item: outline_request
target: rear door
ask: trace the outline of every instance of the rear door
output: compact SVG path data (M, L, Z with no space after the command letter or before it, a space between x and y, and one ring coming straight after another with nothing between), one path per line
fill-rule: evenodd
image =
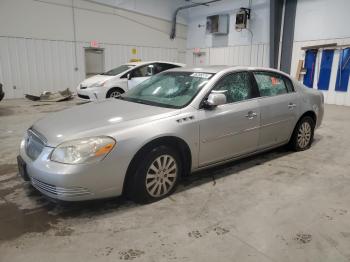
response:
M261 97L259 100L259 105L261 113L261 122L259 142L259 149L270 147L288 142L298 118L298 112L299 104L298 99L299 95L294 90L292 83L289 78L277 73L268 71L255 71L253 74Z
M200 123L200 142L199 165L202 166L228 159L251 152L256 150L258 145L260 118L260 114L257 96L258 93L253 84L251 76L248 72L235 72L222 77L213 88L215 91L224 93L227 99L227 103L223 105L218 106L212 110L200 109L197 117Z

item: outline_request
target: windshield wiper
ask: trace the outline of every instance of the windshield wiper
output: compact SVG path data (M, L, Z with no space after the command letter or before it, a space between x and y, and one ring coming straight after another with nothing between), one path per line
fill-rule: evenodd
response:
M134 101L137 103L148 105L151 105L143 100L135 99Z
M119 98L126 101L142 104L146 105L159 107L172 108L177 108L177 107L169 105L159 103L150 101L143 100L134 98L126 97L122 97L120 96Z
M124 97L123 99L127 100L128 101L142 104L147 105L152 105L152 102L149 102L141 99L133 98Z

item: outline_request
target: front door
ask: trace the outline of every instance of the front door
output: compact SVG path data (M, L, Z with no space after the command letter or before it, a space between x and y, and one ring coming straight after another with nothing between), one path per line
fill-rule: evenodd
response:
M257 92L252 84L251 78L249 72L237 72L224 76L216 85L213 90L217 92L222 92L226 95L227 103L219 106L211 110L200 109L198 113L198 117L200 125L200 137L199 166L203 166L228 159L251 152L256 150L258 144L260 120L260 112L257 98Z

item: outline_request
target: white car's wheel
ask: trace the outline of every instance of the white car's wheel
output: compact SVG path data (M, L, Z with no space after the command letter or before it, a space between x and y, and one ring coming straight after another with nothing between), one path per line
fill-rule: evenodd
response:
M106 98L116 98L121 97L119 96L125 92L120 88L114 88L110 89L107 93Z

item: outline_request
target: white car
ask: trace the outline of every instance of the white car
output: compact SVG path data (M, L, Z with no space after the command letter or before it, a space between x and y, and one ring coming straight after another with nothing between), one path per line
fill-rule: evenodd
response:
M166 70L179 67L184 67L184 64L179 63L156 61L149 61L147 62L138 62L128 63L108 71L102 74L96 75L86 79L79 84L77 88L77 93L78 97L84 100L96 101L97 100L103 100L107 98L118 97L123 93L152 76Z

